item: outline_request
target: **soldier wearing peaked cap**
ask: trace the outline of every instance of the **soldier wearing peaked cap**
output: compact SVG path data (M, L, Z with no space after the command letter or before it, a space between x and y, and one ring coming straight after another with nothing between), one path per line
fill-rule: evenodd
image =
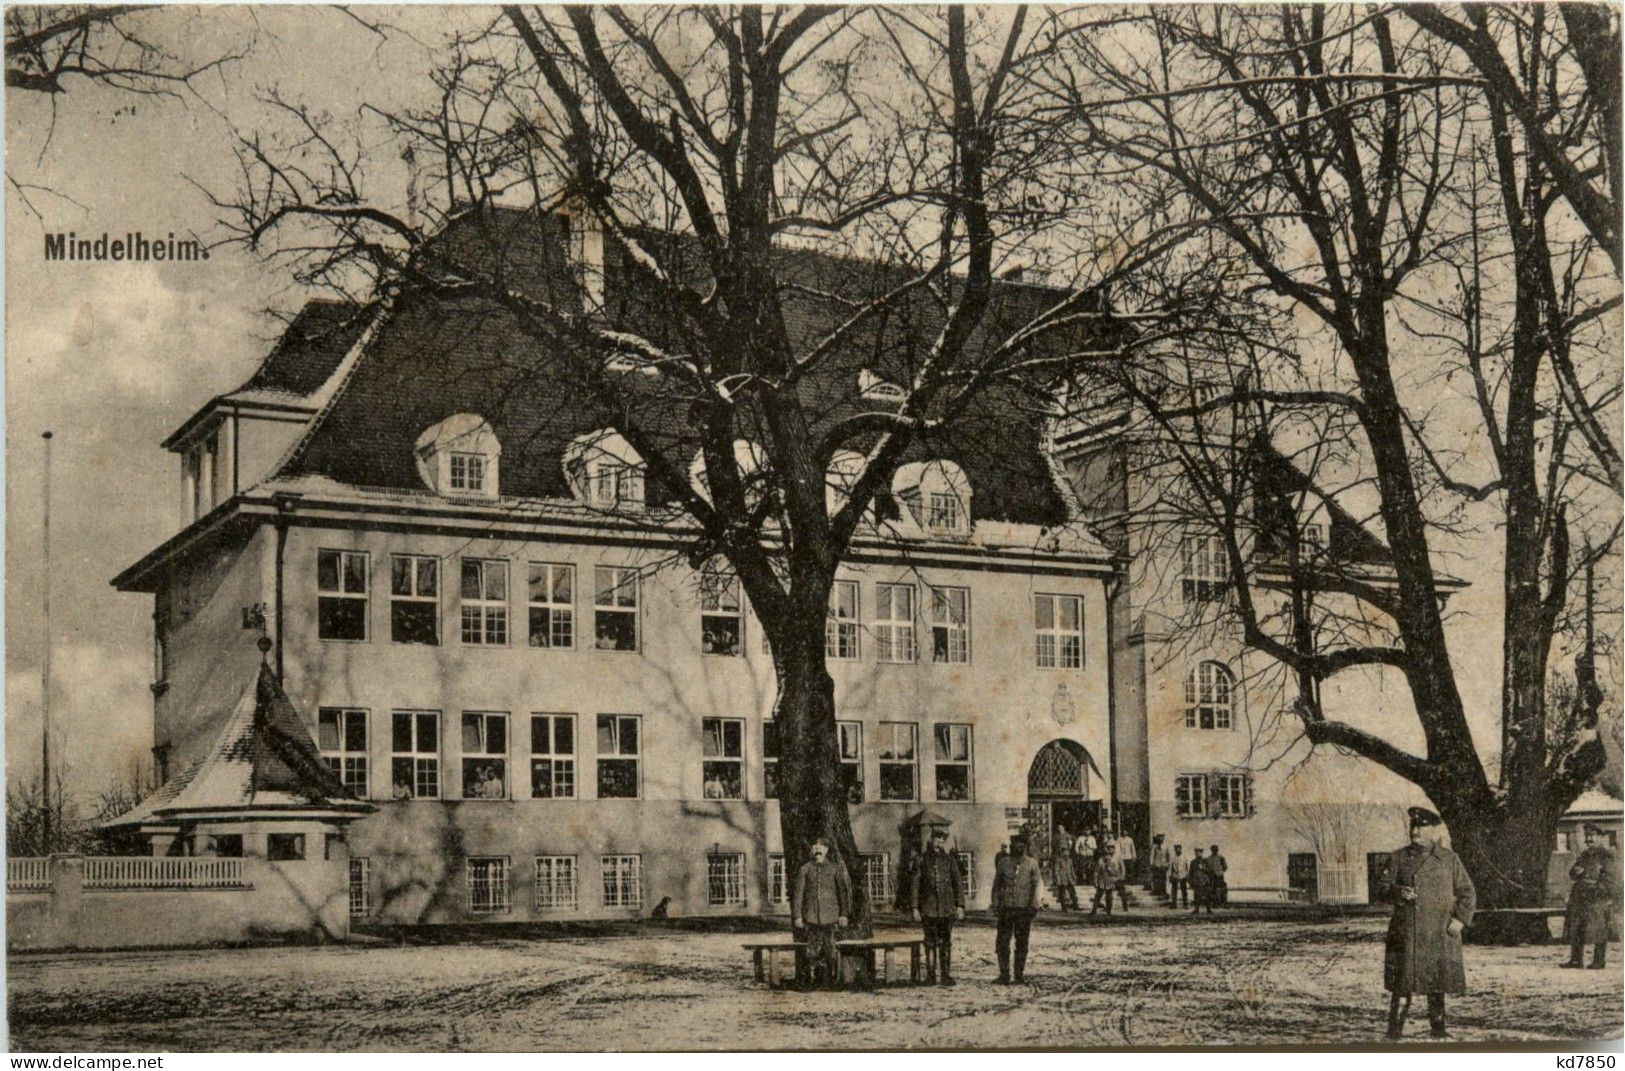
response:
M1616 908L1621 892L1621 876L1618 856L1602 842L1604 832L1597 826L1588 822L1583 828L1585 847L1569 870L1572 883L1566 920L1570 946L1570 960L1561 966L1572 968L1584 967L1583 952L1586 944L1593 945L1592 969L1605 969L1610 915Z
M1400 1039L1412 995L1426 993L1432 1037L1446 1038L1445 994L1466 992L1460 934L1471 921L1476 903L1475 889L1460 859L1442 843L1443 826L1438 814L1417 806L1409 810L1410 844L1392 853L1379 880L1377 896L1395 906L1386 938L1385 986L1391 994L1387 1036L1390 1041Z

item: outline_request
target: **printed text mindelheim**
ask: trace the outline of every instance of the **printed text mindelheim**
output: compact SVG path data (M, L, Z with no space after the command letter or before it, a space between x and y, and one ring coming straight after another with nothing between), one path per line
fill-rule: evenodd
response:
M209 250L195 239L177 239L171 231L166 238L150 240L141 232L126 233L122 238L113 238L106 232L95 238L81 238L74 232L53 232L44 235L45 260L49 261L144 262L209 260Z

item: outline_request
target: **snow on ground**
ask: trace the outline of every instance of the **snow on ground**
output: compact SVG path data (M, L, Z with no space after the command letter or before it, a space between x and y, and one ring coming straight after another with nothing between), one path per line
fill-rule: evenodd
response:
M1375 1044L1383 1031L1387 1000L1382 989L1382 918L1292 919L1180 918L1163 915L1097 924L1083 918L1041 919L1034 931L1026 985L997 986L991 925L969 921L956 931L956 988L904 987L870 993L769 991L753 982L744 935L653 931L647 936L553 940L493 939L432 947L379 944L227 950L16 956L8 962L11 1045L21 1051L195 1050L569 1050L698 1048L1109 1047L1156 1045ZM1451 999L1451 1034L1462 1043L1621 1038L1622 972L1560 970L1566 947L1467 948L1469 995ZM1427 1028L1419 999L1406 1038L1425 1045Z

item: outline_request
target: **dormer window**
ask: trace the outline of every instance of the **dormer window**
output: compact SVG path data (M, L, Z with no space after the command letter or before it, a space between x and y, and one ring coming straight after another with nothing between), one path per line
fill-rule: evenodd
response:
M498 495L500 444L489 424L477 414L461 413L449 417L424 431L414 445L419 476L430 490L449 497L494 498Z
M645 467L642 459L622 436L608 428L577 437L565 450L563 461L566 477L577 499L602 509L640 509L645 503Z
M960 500L955 494L942 492L933 492L928 495L927 516L927 527L934 530L951 531L960 531L964 527Z
M454 491L462 491L478 493L483 491L485 479L485 458L479 454L456 452L449 455L450 472L450 489Z
M917 524L934 535L959 536L968 535L971 527L971 489L963 470L953 462L939 459L900 466L893 480L893 493L897 500L907 506Z

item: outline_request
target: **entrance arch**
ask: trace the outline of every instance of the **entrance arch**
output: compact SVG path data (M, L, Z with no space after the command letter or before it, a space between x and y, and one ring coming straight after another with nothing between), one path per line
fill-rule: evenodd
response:
M1099 777L1099 770L1086 748L1071 739L1054 739L1040 748L1031 763L1028 775L1028 813L1039 853L1047 858L1052 852L1057 828L1065 826L1069 838L1088 828L1098 828L1101 822L1102 801L1090 797L1090 771Z

